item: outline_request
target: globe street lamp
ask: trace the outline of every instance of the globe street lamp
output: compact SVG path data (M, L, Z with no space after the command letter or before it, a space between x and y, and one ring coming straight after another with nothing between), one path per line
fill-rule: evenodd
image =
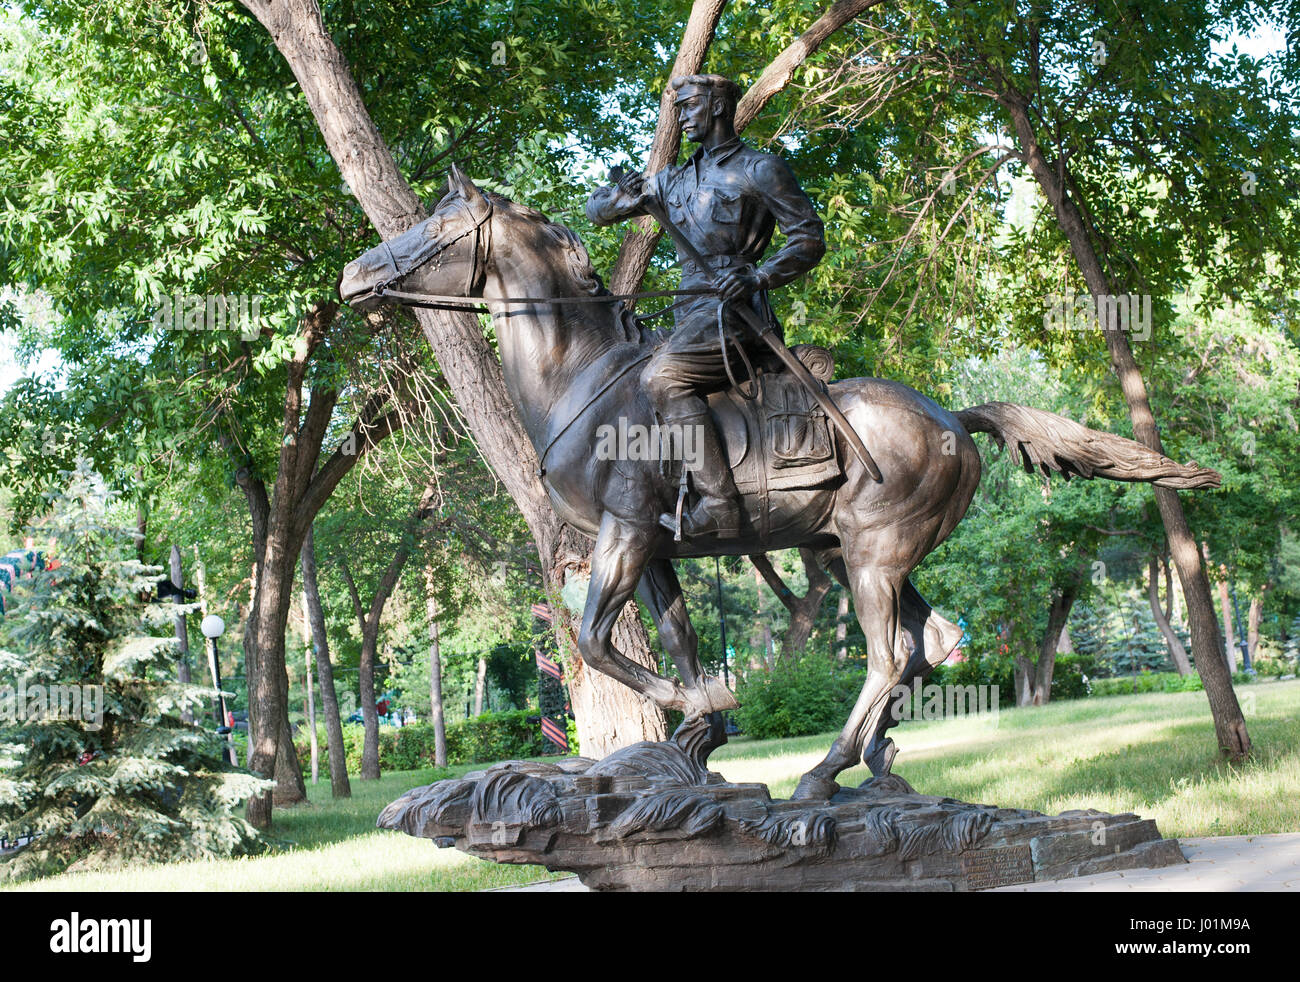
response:
M217 732L223 739L223 758L232 765L237 765L230 739L231 728L228 724L228 715L221 681L217 643L217 639L223 635L225 630L224 619L212 613L203 619L200 626L201 633L206 637L209 665L214 687L217 692L217 701L214 709L218 725Z

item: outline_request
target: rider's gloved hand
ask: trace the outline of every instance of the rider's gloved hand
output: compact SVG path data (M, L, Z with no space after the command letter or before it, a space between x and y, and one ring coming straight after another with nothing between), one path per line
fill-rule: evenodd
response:
M649 195L646 186L646 177L642 174L634 171L620 174L615 185L619 194L619 205L625 208L639 208Z
M724 300L730 301L745 298L760 290L768 288L765 278L751 266L741 266L722 271L717 277L716 286Z

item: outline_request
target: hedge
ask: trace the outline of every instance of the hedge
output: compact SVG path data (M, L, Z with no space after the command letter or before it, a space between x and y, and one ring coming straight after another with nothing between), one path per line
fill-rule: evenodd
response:
M496 713L488 713L451 724L446 728L448 764L489 763L504 760L543 756L553 747L542 735L538 724L528 722L529 717L537 718L537 710L516 710ZM435 766L435 736L431 723L416 723L401 727L381 726L379 730L379 756L381 770L411 770ZM359 724L343 725L343 739L348 771L352 774L360 773L365 729ZM301 731L294 739L300 764L306 772L310 766L309 734ZM318 728L321 768L327 770L326 738L323 723ZM570 753L577 753L576 731L571 719L569 725Z

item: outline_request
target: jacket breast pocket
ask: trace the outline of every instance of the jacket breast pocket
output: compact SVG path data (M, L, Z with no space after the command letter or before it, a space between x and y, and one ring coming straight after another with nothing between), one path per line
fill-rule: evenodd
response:
M713 198L710 215L713 221L720 224L732 226L738 224L740 220L743 202L741 197L737 192L719 189L713 191Z
M666 202L668 215L675 223L679 224L685 219L685 209L682 203L682 199L679 193L675 192L668 196Z

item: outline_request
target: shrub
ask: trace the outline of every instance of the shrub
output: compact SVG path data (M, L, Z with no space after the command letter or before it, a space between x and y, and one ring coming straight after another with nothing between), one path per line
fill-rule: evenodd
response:
M1145 672L1134 676L1099 679L1091 679L1091 696L1107 696L1139 693L1200 691L1203 687L1200 678L1194 673L1183 676L1170 672L1163 673Z
M934 670L925 684L963 686L997 686L1000 706L1015 706L1014 668L1009 657L989 655L980 657L968 657L960 662L943 664Z
M758 739L807 735L828 731L842 726L862 685L864 675L860 669L843 667L833 662L825 654L807 653L796 660L781 660L772 671L758 670L746 673L738 685L736 695L741 707L735 713L738 724L745 733Z
M1089 693L1088 680L1096 674L1095 659L1088 654L1065 654L1057 656L1053 676L1051 691L1051 699L1056 700L1073 699L1086 697Z
M540 756L546 754L551 745L542 737L539 726L527 720L537 713L528 709L486 714L447 726L448 764L461 764ZM431 723L416 723L401 727L381 727L379 731L379 757L382 770L409 770L432 767L435 761L435 733ZM357 723L342 726L344 747L349 773L360 773L365 728ZM303 732L294 738L300 764L305 772L310 766L309 735ZM323 768L327 759L325 729L321 724L318 728L318 740ZM570 752L577 753L576 732L570 720Z

